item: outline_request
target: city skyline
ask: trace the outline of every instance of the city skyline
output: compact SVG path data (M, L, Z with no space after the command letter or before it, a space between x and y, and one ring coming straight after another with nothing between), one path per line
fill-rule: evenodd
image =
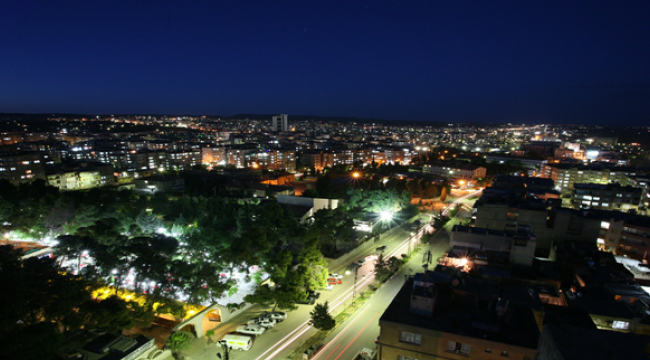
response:
M650 75L644 70L650 53L644 39L650 34L650 26L644 20L650 11L648 2L606 3L581 2L507 3L471 3L467 2L401 3L381 2L329 3L319 2L299 4L251 2L199 3L85 3L5 2L0 5L0 40L9 51L0 64L6 71L0 74L0 80L8 90L0 102L0 113L158 114L227 115L246 113L336 116L394 120L487 123L568 123L645 125L649 116Z

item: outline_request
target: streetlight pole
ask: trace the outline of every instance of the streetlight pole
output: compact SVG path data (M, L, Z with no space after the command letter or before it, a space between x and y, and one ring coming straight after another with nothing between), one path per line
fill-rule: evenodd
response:
M217 353L217 357L220 359L229 360L229 353L230 351L227 344L227 341L223 340L219 341L219 343L222 347L224 351L225 357L224 355L223 359L221 353Z
M354 281L352 297L352 303L354 306L356 299L356 289L358 273L359 266L355 265L354 270Z

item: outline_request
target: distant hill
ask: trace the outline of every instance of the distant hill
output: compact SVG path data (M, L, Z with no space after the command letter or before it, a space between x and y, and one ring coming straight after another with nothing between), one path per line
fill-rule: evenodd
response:
M0 120L42 121L44 121L51 117L76 118L93 118L97 116L103 117L111 115L116 116L150 116L159 117L166 116L170 117L181 116L191 116L195 117L202 116L213 119L219 118L223 119L238 120L250 119L255 120L271 120L271 117L278 114L252 114L218 115L209 115L203 114L199 115L193 114L88 114L54 113L31 114L19 113L0 113ZM297 115L289 114L289 120L300 121L309 120L325 122L333 122L348 123L352 122L361 123L375 123L389 125L439 126L447 124L439 122L425 122L405 120L394 120L338 116Z

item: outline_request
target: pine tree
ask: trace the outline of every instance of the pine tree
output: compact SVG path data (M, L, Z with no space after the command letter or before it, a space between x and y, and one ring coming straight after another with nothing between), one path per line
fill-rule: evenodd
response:
M310 325L313 325L317 329L322 331L326 331L330 330L334 328L336 324L335 320L332 317L328 312L328 301L323 304L316 304L314 310L310 313L312 318L310 321Z

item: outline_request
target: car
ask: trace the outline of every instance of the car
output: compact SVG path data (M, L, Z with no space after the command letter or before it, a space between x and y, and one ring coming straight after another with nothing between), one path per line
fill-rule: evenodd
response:
M307 291L306 296L307 294L306 299L303 300L303 299L297 301L297 303L302 304L308 304L312 305L315 304L316 300L320 297L320 293L312 291Z
M246 325L242 325L237 327L237 332L240 333L250 335L261 335L265 333L267 329L267 328L257 324L248 324Z
M359 259L355 264L360 267L361 266L362 266L367 262L366 258L361 258L363 259Z
M283 312L275 311L271 311L263 314L263 316L269 319L275 320L275 321L279 322L283 321L287 319L287 314Z
M332 291L334 287L334 286L335 285L331 284L328 283L325 288L326 291Z
M379 247L375 250L379 253L383 253L386 249L387 251L388 246L389 245L384 245Z
M258 317L260 318L253 319L248 321L248 325L258 325L267 328L271 328L273 327L278 323L274 320L269 318L263 317Z
M328 285L331 285L342 284L342 278L330 277L328 277L327 280Z
M337 273L330 273L329 276L331 278L335 278L340 279L344 278L342 277L344 276Z

